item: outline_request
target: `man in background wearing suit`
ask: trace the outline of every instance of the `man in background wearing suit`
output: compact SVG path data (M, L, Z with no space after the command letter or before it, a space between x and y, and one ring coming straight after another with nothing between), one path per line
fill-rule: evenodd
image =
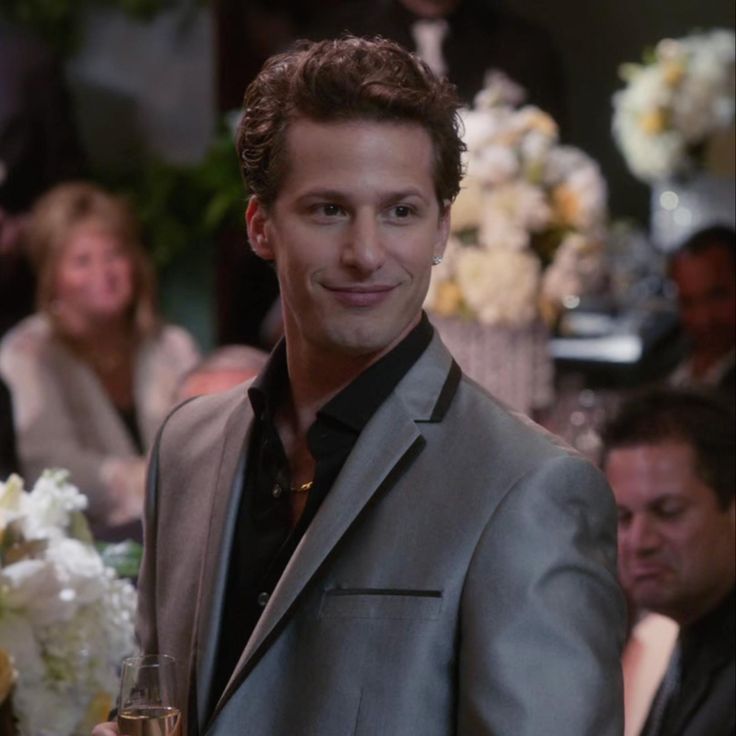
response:
M685 336L688 340L689 353L668 379L674 385L716 387L733 409L736 403L736 232L732 226L716 225L696 231L672 254L669 264L670 277L677 289L680 318Z
M734 695L736 691L734 586L736 582L734 547L736 543L735 464L736 443L733 411L721 401L703 394L669 389L656 391L630 400L604 430L605 468L619 507L619 542L621 581L638 610L662 614L680 625L679 639L640 733L646 736L733 736L736 723Z
M258 256L273 262L280 282L285 336L255 382L181 405L167 420L152 456L138 628L144 651L173 654L180 667L179 695L188 734L270 736L402 735L465 736L564 734L610 736L621 733L620 649L624 630L624 605L616 580L614 501L598 470L517 415L513 416L462 374L422 311L433 263L441 260L448 232L450 203L459 189L461 149L454 89L393 42L351 38L306 45L270 60L247 91L237 148L252 195L246 215L250 241ZM96 728L96 736L117 733L110 724Z

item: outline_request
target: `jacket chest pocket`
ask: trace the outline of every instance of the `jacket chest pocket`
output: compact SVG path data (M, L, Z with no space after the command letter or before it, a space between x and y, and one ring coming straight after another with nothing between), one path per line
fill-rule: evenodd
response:
M410 620L430 620L438 618L441 611L443 598L442 591L435 590L356 588L334 588L325 591L322 597L319 614L320 618L350 618Z

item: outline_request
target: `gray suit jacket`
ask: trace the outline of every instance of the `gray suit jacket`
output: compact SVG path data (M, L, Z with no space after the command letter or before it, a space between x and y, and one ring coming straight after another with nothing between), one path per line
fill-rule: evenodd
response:
M508 412L454 367L438 336L371 419L284 572L240 658L234 674L212 717L205 713L231 542L252 413L243 388L184 404L165 423L151 462L139 628L143 649L173 654L180 664L180 696L188 715L187 733L214 736L550 736L613 736L622 732L622 703L619 658L624 626L624 607L615 576L615 508L605 480L591 465Z

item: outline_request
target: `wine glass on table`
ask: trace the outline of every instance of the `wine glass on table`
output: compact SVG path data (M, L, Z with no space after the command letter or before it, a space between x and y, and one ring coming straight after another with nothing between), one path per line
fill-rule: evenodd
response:
M182 736L181 712L176 701L175 676L175 661L173 657L161 654L152 654L126 658L122 665L119 705L117 719L120 734L126 736Z

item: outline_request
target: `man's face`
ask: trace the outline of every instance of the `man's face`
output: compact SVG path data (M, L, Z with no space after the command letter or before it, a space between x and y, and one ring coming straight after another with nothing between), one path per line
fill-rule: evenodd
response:
M613 490L619 510L619 572L622 584L637 606L670 616L683 625L695 620L714 607L734 585L734 503L725 511L719 507L715 493L695 473L695 456L692 447L685 442L665 441L655 445L640 445L615 449L607 457L606 474Z
M717 356L724 354L733 349L736 338L736 273L734 261L725 247L713 245L696 254L679 254L673 262L671 272L678 289L681 320L696 349Z
M418 321L429 282L432 258L443 253L449 226L448 208L439 208L433 180L433 148L429 135L420 125L362 121L321 123L301 118L290 125L286 138L286 169L276 200L268 210L252 198L246 215L252 247L262 257L275 260L280 285L286 338L290 351L303 350L355 356L381 355L399 342Z

